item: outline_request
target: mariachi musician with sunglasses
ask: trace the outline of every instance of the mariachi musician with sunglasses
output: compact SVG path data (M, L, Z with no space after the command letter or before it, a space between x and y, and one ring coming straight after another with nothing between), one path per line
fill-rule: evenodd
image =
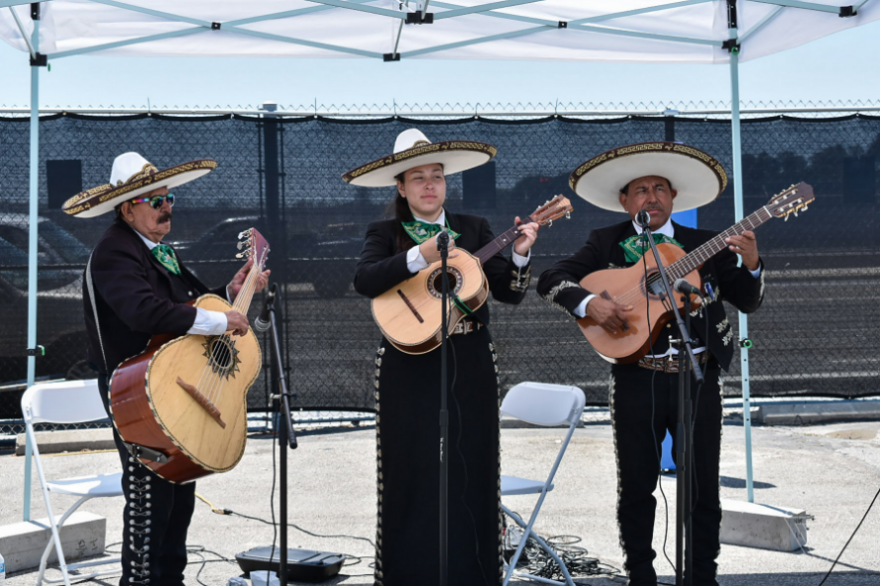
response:
M110 183L77 194L62 205L65 213L85 219L115 210L116 219L101 238L92 253L84 275L83 291L85 320L88 337L88 361L97 374L101 395L110 416L108 378L121 362L142 352L153 335L172 334L220 335L227 332L243 336L249 329L247 317L236 311L219 312L191 306L187 303L208 292L235 301L253 262L249 260L226 286L211 290L188 270L170 246L160 241L170 232L174 195L168 189L209 174L218 164L211 159L197 160L160 170L135 152L118 155L113 164ZM121 584L155 584L183 586L186 561L186 534L194 508L195 483L175 484L156 475L129 454L115 429L114 437L122 463L125 500ZM265 287L270 271L263 271L256 290Z

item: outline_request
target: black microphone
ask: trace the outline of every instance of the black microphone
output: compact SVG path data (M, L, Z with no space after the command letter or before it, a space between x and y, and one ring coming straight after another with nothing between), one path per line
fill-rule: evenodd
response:
M680 278L675 281L673 285L673 289L677 292L687 295L692 294L699 296L701 298L703 297L702 293L699 288L693 286L690 282L683 278Z
M449 238L449 234L445 225L440 232L437 237L438 250L441 251L448 248Z
M269 315L270 309L274 306L274 302L277 290L277 283L272 283L269 289L265 299L261 313L253 323L253 329L258 332L264 332L268 330L271 324Z
M635 223L639 226L643 228L648 228L650 223L650 213L645 209L641 209L637 214L635 218Z

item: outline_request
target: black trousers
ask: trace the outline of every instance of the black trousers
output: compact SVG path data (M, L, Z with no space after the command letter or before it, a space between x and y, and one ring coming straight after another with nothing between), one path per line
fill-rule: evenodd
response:
M677 448L675 435L678 416L678 375L652 371L633 365L613 365L610 398L612 424L616 450L618 477L618 519L621 545L625 554L625 567L632 586L655 586L657 582L653 561L657 554L652 547L656 500L653 494L657 486L660 467L660 449L667 430L673 435L673 455ZM693 541L694 571L693 584L701 586L715 586L717 566L715 560L720 550L719 536L721 519L719 488L719 465L721 438L722 410L719 382L720 368L713 359L705 367L705 381L697 397L695 384L691 388L696 400L694 438Z
M161 586L184 586L184 570L187 564L186 535L195 506L195 483L179 484L162 479L130 455L114 427L114 438L119 454L123 470L122 484L126 503L123 514L122 575L119 586L138 585ZM98 374L98 380L102 399L109 415L109 392L106 375Z

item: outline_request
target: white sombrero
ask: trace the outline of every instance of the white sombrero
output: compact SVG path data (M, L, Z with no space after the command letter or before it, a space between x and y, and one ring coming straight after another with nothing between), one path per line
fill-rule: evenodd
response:
M410 129L400 133L396 139L393 154L360 166L344 174L342 178L353 185L371 187L383 187L396 185L396 176L409 169L423 165L435 163L443 164L445 176L464 171L484 164L491 160L497 153L496 147L485 143L472 141L450 141L431 143L423 133L416 129Z
M647 176L665 177L677 192L674 202L675 212L696 208L714 201L727 186L727 176L721 163L715 158L700 150L683 144L670 142L648 142L619 147L596 156L579 166L570 176L569 183L574 192L587 201L601 208L612 211L623 212L619 199L620 190L633 180Z
M217 162L210 159L200 159L174 166L164 170L159 170L138 153L130 152L117 156L113 164L109 183L81 192L67 200L62 206L62 210L71 215L83 218L95 217L110 211L122 202L163 187L172 188L206 175L216 168Z

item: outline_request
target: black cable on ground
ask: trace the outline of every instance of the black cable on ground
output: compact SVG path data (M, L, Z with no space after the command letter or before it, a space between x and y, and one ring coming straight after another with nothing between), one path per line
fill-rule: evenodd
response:
M822 586L830 576L834 568L842 556L844 552L860 528L876 501L880 493L880 489L878 489L863 516L837 556L826 574L821 581L818 586Z
M584 547L578 545L582 540L579 536L569 535L561 535L543 539L562 561L572 577L594 577L598 576L619 577L625 577L618 568L588 556L588 550ZM517 564L517 569L536 576L561 581L565 581L561 569L554 559L545 551L534 537L530 536ZM507 525L507 532L519 530L521 536L522 528L511 519Z

